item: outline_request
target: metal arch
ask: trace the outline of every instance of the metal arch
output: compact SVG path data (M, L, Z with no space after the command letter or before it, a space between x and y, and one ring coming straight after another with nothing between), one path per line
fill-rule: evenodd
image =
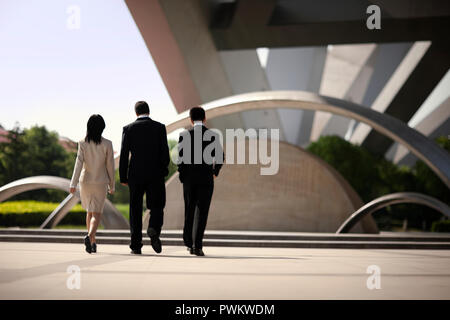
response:
M328 112L357 120L365 123L377 131L402 144L430 167L450 189L450 155L435 143L419 132L411 128L406 124L394 117L351 102L335 98L327 97L304 91L263 91L236 95L221 99L202 105L209 119L225 115L255 109L264 109L283 108L304 109ZM167 126L167 132L171 132L177 129L186 127L190 125L188 111L178 115L175 121Z
M52 176L35 176L17 180L1 187L0 190L0 202L4 201L18 194L28 191L39 189L56 189L69 192L70 186L70 180L64 178ZM77 190L75 195L69 194L41 225L40 228L51 228L57 225L71 209L75 205L80 201L79 190ZM101 220L102 224L108 229L129 229L129 223L107 198L106 199L104 211Z
M66 215L80 200L78 196L71 194L70 193L46 219L42 224L41 223L40 229L47 229L52 228L59 224L59 223Z
M348 233L356 223L366 216L378 210L393 204L406 203L412 203L424 205L434 209L450 218L450 208L444 203L432 197L423 194L410 192L402 192L386 195L378 198L368 203L359 209L348 218L335 233Z

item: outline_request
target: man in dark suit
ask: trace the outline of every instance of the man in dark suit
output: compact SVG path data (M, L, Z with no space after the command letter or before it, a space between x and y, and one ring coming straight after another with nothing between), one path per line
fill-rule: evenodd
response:
M185 206L185 223L183 233L183 238L184 242L191 254L199 256L204 256L203 248L203 237L207 222L208 214L214 187L214 178L218 176L220 170L223 164L224 157L219 135L205 126L205 111L200 107L195 107L190 110L190 117L193 128L187 131L181 132L178 146L179 150L179 157L178 164L179 178L183 185L183 190ZM194 238L193 237L194 219L196 208L198 208L198 223Z
M130 246L132 254L141 254L142 240L142 225L143 195L146 194L146 204L150 212L150 219L147 233L151 240L152 248L158 253L162 252L161 242L159 237L163 223L163 211L166 201L165 182L164 178L168 175L169 151L165 126L149 117L149 105L144 101L138 101L135 106L137 120L123 128L119 171L121 184L129 186L130 196L130 220L131 242Z

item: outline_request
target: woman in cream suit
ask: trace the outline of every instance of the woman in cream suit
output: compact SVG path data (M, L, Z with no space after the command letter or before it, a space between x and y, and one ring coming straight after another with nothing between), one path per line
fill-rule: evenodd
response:
M107 192L113 195L115 187L115 180L114 163L112 142L102 137L102 133L105 127L105 123L103 118L97 114L90 117L87 124L87 133L85 139L78 142L78 151L75 165L70 187L70 192L75 193L78 182L80 183L80 194L82 207L87 211L86 222L88 233L84 240L87 253L97 252L96 240L95 236L104 206Z

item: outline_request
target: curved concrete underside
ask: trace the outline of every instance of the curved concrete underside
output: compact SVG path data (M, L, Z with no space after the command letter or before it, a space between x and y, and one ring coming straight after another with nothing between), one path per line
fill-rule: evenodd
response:
M335 233L348 233L360 220L365 218L378 210L393 204L406 203L412 203L424 205L434 209L450 218L450 208L444 203L432 197L423 194L410 192L402 192L386 195L378 198L366 204L350 216Z
M55 189L69 192L70 186L70 180L64 178L52 176L35 176L17 180L0 188L0 202L4 201L16 195L21 193L38 189ZM79 191L77 188L75 195L69 194L44 222L41 226L41 228L51 228L57 225L80 200ZM102 215L101 222L106 229L128 229L129 227L128 222L107 198L106 201L104 211Z
M358 195L339 173L321 159L298 147L284 142L280 142L279 172L272 176L260 174L261 164L242 164L224 165L219 176L214 180L215 186L208 221L208 230L241 230L309 232L335 232L340 225L355 211L364 204ZM166 184L167 203L166 201L164 229L182 229L184 224L184 214L183 189L176 172ZM374 233L378 232L377 226L371 216L366 216L353 231L361 233ZM246 143L246 157L248 160L249 141L247 138ZM144 220L144 230L148 219L148 211ZM270 140L266 149L270 150ZM225 151L230 149L225 144Z
M450 155L428 138L401 121L387 114L381 113L345 100L322 96L313 93L300 91L264 91L237 95L221 99L202 105L206 112L209 119L243 111L257 109L288 108L303 109L328 112L357 120L365 123L377 131L402 144L430 167L450 189ZM190 126L188 111L178 114L176 120L167 126L168 133L180 128Z

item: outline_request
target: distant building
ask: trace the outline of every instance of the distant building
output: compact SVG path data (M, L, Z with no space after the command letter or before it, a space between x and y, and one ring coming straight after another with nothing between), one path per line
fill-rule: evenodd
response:
M7 142L8 142L8 141L7 134L8 136L8 131L6 130L2 127L0 127L0 143Z
M59 137L59 143L66 151L71 152L77 152L77 142L75 142L66 137Z

